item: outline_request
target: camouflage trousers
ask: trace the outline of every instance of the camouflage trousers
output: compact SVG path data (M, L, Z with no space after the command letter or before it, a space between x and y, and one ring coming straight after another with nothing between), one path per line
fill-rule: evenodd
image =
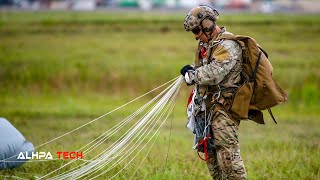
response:
M206 163L209 170L210 174L214 179L223 180L229 179L227 180L240 180L247 179L245 167L242 159L240 155L240 149L237 132L238 130L238 126L233 120L229 118L228 114L222 110L218 110L213 116L211 121L214 139L215 146L215 150L209 154L209 158Z

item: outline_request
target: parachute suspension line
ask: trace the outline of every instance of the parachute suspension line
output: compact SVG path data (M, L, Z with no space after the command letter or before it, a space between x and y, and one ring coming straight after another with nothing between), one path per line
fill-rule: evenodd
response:
M154 140L152 144L147 153L137 168L130 178L131 180L135 174L142 164L150 152L156 141L160 132L157 134L157 136ZM168 115L164 121L160 128L162 128L162 126L171 113L174 109L176 101L177 96L175 95L173 102L174 102L172 105L171 109Z
M104 173L108 172L109 170L115 166L114 164L113 166L104 171ZM131 154L133 151L132 152L130 148L128 151L131 152L129 155ZM118 161L119 163L119 159L116 163L118 163L115 165L119 164ZM104 167L100 167L102 168L98 168L97 170L99 170ZM105 164L102 164L102 166L105 166L106 162ZM135 149L134 147L134 151L137 147L137 145ZM140 141L139 146L141 143ZM127 158L128 156L128 155L126 156ZM151 131L148 133L149 134ZM156 117L155 115L154 117ZM158 104L159 104L159 103L158 102ZM149 114L150 114L150 113L149 112ZM146 136L145 135L145 137L146 137ZM145 139L145 138L144 137L144 139ZM142 150L142 149L141 148L141 150Z
M132 114L128 117L125 119L131 120L136 116L148 106L153 102L160 97L161 97L161 95L171 87L173 86L173 84L168 87L162 92L146 104L134 113ZM96 142L95 145L98 146L102 144L102 143L108 139L109 138L103 139L103 138L99 140L100 142L100 143L96 145ZM114 132L118 132L116 131L121 128L117 126L119 125L115 125L112 129L115 127L116 127L118 128L114 130ZM86 154L88 153L93 149L92 147L90 151L86 151L91 148L88 148L87 150L82 153ZM84 148L80 148L78 151L82 150ZM76 168L76 167L70 170L69 171L69 172ZM112 133L109 137L113 135L115 133ZM96 140L97 139L103 135L100 135ZM77 160L76 159L71 161L73 161L73 162ZM72 163L72 162L69 162L69 164ZM91 144L93 142L92 140ZM87 143L86 147L88 145ZM128 120L127 122L129 122ZM66 165L68 165L67 163Z
M109 170L104 171L107 172ZM139 144L141 144L140 142ZM130 152L132 152L131 150ZM148 132L148 134L149 134L149 133ZM142 150L142 149L141 148L141 150ZM109 169L110 169L110 168L109 167Z
M162 95L167 89L171 87L170 85L169 87L154 98L150 101L135 112L132 114L119 124L110 129L110 130L114 128L115 128L109 136L109 134L104 137L109 137L113 135L116 132L122 127L129 122L147 107ZM102 143L108 139L109 138L101 138L101 139L93 145L98 146ZM89 153L91 151L89 147L88 149L84 151L85 154ZM108 132L109 130L108 131L101 135L97 138L96 139L96 140ZM77 151L80 151L85 147L81 148ZM90 143L86 145L86 146L90 144ZM92 142L94 142L93 140ZM92 149L94 149L93 147Z
M147 107L162 95L165 91L171 87L170 85L169 87L162 92L146 104L134 113L132 114L127 118L125 118L129 120L125 123L127 123L133 119L135 117ZM115 129L115 132L117 132L117 130L118 130L122 127L118 127L117 125L113 127L117 127L117 129ZM112 133L111 135L113 135Z
M152 148L153 147L155 142L156 142L157 139L159 134L157 134L157 136L154 140L150 148L149 149L149 150L143 159L140 163L137 168L134 172L130 178L130 180L134 177L135 174L138 170L146 158L150 152ZM121 172L123 170L122 168ZM119 174L119 173L120 172L116 173ZM114 177L113 175L112 179Z
M84 153L85 154L89 153L92 150L99 146L101 144L114 134L115 132L126 124L135 117L141 112L148 106L157 99L168 89L173 86L174 83L169 86L169 87L154 98L138 110L122 121L117 125L112 128L94 140L78 150L79 151L83 149L94 142L101 138L101 139L93 145L97 147L92 146L85 150ZM66 166L77 160L83 161L86 162L92 162L91 160L75 159L68 162L68 163L64 165L52 172L52 173L58 171L59 174L60 169L61 169ZM55 160L61 160L59 159L53 159L51 160L30 160L30 162L50 161ZM46 143L45 143L34 148L37 148L44 145L50 143L48 142ZM166 84L172 81L174 80L172 80L166 83ZM104 139L100 137L104 137L103 136L105 135ZM155 89L149 92L149 93L155 90ZM77 166L78 167L83 165L84 164ZM162 86L165 85L164 83ZM157 87L160 88L161 86ZM67 170L69 171L73 170L71 169L72 170ZM79 130L81 128L80 126ZM106 133L110 132L109 133L109 134ZM179 77L175 78L176 79ZM99 117L100 118L103 116ZM55 140L50 140L53 141ZM6 160L1 160L4 161Z
M132 145L130 149L127 149L125 148L131 144L128 144L119 151L121 152L118 152L118 154L122 152L123 150L127 150L127 152L132 152L130 153L124 157L125 156L121 157L118 161L117 159L116 165L113 164L112 166L108 168L105 172L109 171L110 169L114 167L120 163L124 160L124 158L128 157L133 151L130 150L134 147L135 147L134 150L139 146L136 146L136 145L137 141L134 145ZM98 171L99 170L105 166L104 164L106 164L109 162L110 162L108 158L108 161L105 162L98 167ZM131 139L130 143L134 140L137 136L133 139ZM141 137L137 140L141 140L140 139L145 132L140 136ZM140 130L139 133L140 135L140 132L143 130ZM140 145L142 141L138 144L139 145ZM155 124L153 127L154 129ZM147 136L149 134L148 132ZM144 126L146 126L145 124Z
M138 169L150 152L158 136L161 129L168 118L172 112L174 108L176 100L177 95L179 91L179 89L178 87L175 91L174 95L172 96L172 100L170 100L169 104L166 108L165 111L168 111L168 113L167 115L161 124L156 131L148 141L140 150L129 162L130 163L127 163L125 167L124 167L117 173L113 176L112 175L111 179L115 177L117 175L131 163L134 159L146 146L152 139L156 134L157 136L153 143L149 149L149 150L140 164L137 169ZM95 178L105 173L104 171L97 176L93 177ZM163 112L160 117L161 118L165 113ZM180 83L179 86L180 88Z
M113 109L113 110L98 117L76 128L59 136L52 139L37 146L36 146L32 149L25 150L28 151L34 150L36 149L43 146L55 141L78 130L100 119L120 109L145 96L162 87L168 84L173 81L176 81L180 76L177 77L157 87L142 95L122 105L117 108ZM19 155L15 155L13 156L12 156L2 160L0 160L0 162L6 162L7 159L10 159Z
M127 103L124 104L105 114L100 116L100 117L93 119L93 120L70 131L51 140L42 144L39 145L34 148L35 149L42 146L50 143L73 132L94 122L102 118L103 117L112 113L135 101L149 94L154 91L171 82L177 79L178 77L175 78L167 82L162 85L161 85L146 93L132 100Z
M163 109L162 108L158 110L157 115L154 115L151 113L148 113L148 115L150 114L154 117L157 117L159 112ZM112 168L115 166L113 164L113 167L110 167L102 173L99 175L101 175L107 172ZM127 151L131 152L124 158L128 157L137 147L133 149L133 151L129 150ZM157 122L158 122L160 118L165 114L163 113L167 110L163 111L162 115L158 118ZM161 105L163 107L166 105L161 103L160 104L161 100L157 105ZM148 135L155 126L155 124L152 128L147 134ZM169 97L173 95L169 94L171 95L167 97L163 99L166 99L171 98ZM107 164L105 163L102 165L100 166L104 166ZM143 141L146 137L148 136L144 136ZM119 163L118 164L119 160L116 162L117 164L118 165ZM142 141L140 141L139 145L140 145ZM138 153L142 150L143 149L141 149ZM166 101L167 102L169 100L166 100ZM154 136L153 134L152 138ZM134 159L133 157L132 161ZM97 175L96 177L98 177Z
M157 99L159 96L160 98L161 93L162 95L163 93L164 92L160 93L157 97L152 100L153 101ZM59 169L56 169L56 170L46 175L47 176L48 175L53 173ZM66 166L67 165L69 164L66 164L66 165L62 167L62 168ZM171 87L173 85L168 86ZM152 102L147 103L150 104ZM69 165L71 163L70 161ZM46 176L43 177L41 178L43 178ZM167 89L168 89L168 88L167 87ZM120 139L121 139L121 138L120 137ZM101 153L100 152L100 154L101 154Z
M159 128L158 127L157 131L160 131L163 126L163 125L166 121L174 109L176 101L178 90L179 92L179 89L175 92L175 96L174 94L172 101L171 99L170 104L169 111L166 117ZM157 136L149 149L148 153L145 156L135 171L131 177L132 178L134 174L135 174L142 164L150 152L152 148L158 137L159 133L158 132ZM156 131L152 137L156 135L157 132ZM146 145L142 148L144 148L147 144L144 144ZM117 174L118 174L121 172L119 171ZM148 141L149 144L149 142L152 138ZM139 153L142 149L138 152ZM114 177L117 175L112 176Z
M163 97L145 114L126 132L117 140L105 150L89 160L83 160L81 164L67 171L50 178L51 179L74 179L85 178L87 179L91 177L94 179L108 172L126 159L143 143L151 132L158 126L157 130L155 132L147 142L140 150L130 161L127 165L120 170L114 177L127 167L155 136L160 130L173 110L175 101L181 85L183 78L180 76L158 87L157 89L175 80L174 82L158 95L139 109L130 115L122 121L89 143L79 149L80 150L85 149L84 154L87 154L99 146L132 120L163 95ZM43 176L38 179L48 178L48 176L54 173L76 161L77 160L73 160L59 168ZM144 96L143 95L126 104L128 104ZM159 122L162 117L165 118L159 126ZM120 107L110 112L110 113L121 108ZM103 170L106 166L110 166L107 169ZM145 94L145 95L155 90L155 89ZM152 147L151 147L148 153L149 153ZM102 118L103 116L98 117ZM146 158L146 155L143 160Z
M173 118L174 110L173 108L172 119L171 117L170 127L169 140L168 147L167 151L166 158L164 166L162 175L161 179L163 179L163 178L166 168L169 155L170 148L171 144L171 140L172 128ZM175 100L176 102L176 99Z
M81 148L76 151L78 152L82 150L89 145L96 141L97 141L95 144L90 147L86 149L83 153L86 154L93 150L104 142L116 132L125 125L129 122L147 107L162 95L166 90L165 90L162 92L150 101L135 112L122 121L118 124L113 127L101 135L97 138ZM73 159L73 160L69 162L62 167L61 168L65 167L65 166L70 164L76 161L77 160L82 160L80 159ZM69 172L78 167L82 165L80 165L78 166L73 168L63 173L65 173ZM172 86L171 84L167 89ZM101 138L100 139L100 140L97 139Z

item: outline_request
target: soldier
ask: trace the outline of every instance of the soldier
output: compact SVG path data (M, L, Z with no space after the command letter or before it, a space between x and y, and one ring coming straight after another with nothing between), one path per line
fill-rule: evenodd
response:
M199 40L198 49L194 64L184 66L180 71L188 85L194 85L193 95L191 102L192 108L188 108L191 112L188 114L189 122L193 120L195 125L193 130L196 135L196 143L199 151L204 152L206 156L205 160L210 173L213 179L246 179L246 172L244 164L240 154L240 147L237 133L240 121L233 118L230 112L230 108L233 96L241 83L242 55L242 51L241 47L236 41L224 39L217 40L219 36L228 33L225 27L220 27L216 25L219 14L216 10L208 6L201 5L193 8L185 18L184 25L186 31L192 31L196 40ZM212 140L208 142L203 142L208 139ZM198 139L201 135L202 139ZM203 134L210 134L204 136ZM203 146L200 145L207 144Z

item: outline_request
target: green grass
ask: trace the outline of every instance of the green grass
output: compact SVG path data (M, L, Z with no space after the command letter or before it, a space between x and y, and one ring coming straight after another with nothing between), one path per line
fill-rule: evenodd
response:
M178 76L181 67L192 62L196 45L193 35L184 31L183 26L184 14L169 14L130 13L126 14L98 12L10 12L1 11L0 19L0 116L7 118L36 146L67 132L93 119ZM239 130L242 156L245 162L249 179L320 179L319 111L320 87L319 59L320 55L320 38L317 34L320 30L320 19L318 15L288 15L222 14L219 25L224 25L233 33L253 36L268 53L274 68L274 78L289 94L289 103L277 107L273 110L279 124L274 125L266 112L267 125L257 125L252 122L242 122ZM174 115L164 126L150 154L135 175L135 179L210 179L205 165L191 148L193 140L192 134L186 129L185 105L190 87L182 85ZM115 112L76 132L39 149L52 152L79 148L116 124L159 92L158 91L119 111ZM62 165L60 161L39 163L27 163L17 169L1 171L0 177L13 176L31 178L35 175L43 175ZM127 179L132 175L146 151L141 154L117 179ZM105 144L96 153L109 145ZM116 168L121 169L122 165Z

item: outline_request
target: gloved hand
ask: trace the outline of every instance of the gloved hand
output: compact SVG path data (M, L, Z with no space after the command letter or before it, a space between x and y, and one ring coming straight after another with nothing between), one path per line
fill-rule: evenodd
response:
M185 76L186 72L190 71L194 71L194 68L193 67L189 65L185 65L180 71L181 75Z
M194 84L195 83L194 80L194 73L195 71L193 67L189 65L187 65L183 67L180 71L181 75L183 75L187 84L190 85Z

